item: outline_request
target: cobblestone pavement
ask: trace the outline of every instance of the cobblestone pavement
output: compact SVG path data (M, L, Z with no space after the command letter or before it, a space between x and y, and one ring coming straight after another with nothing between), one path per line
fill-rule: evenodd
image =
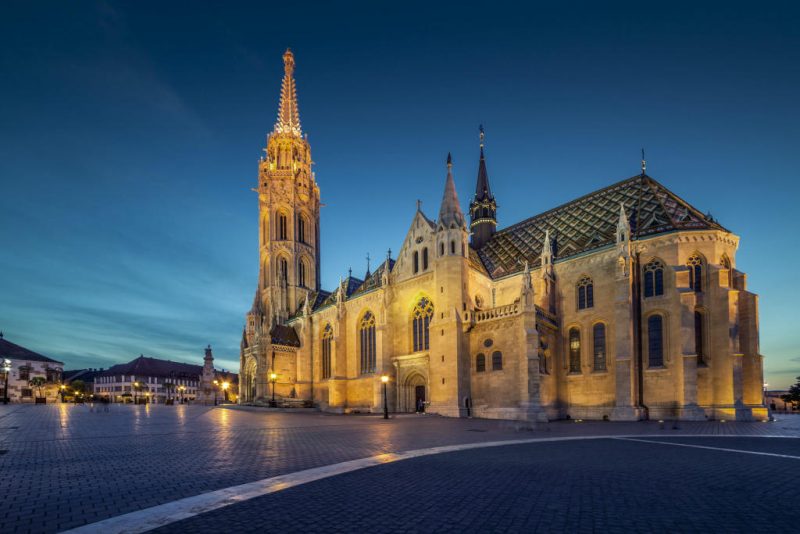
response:
M374 416L333 416L310 411L296 412L230 407L111 405L109 411L78 405L0 405L0 532L56 532L201 493L291 472L374 455L444 445L536 437L631 434L636 435L673 436L684 434L723 435L800 435L800 417L788 416L775 423L683 423L675 430L670 423L552 423L530 431L513 422L438 418L434 416L402 416L386 421ZM418 471L437 459L416 459L378 468ZM369 470L311 484L297 489L313 488L377 471ZM655 446L650 462L666 452L661 444ZM609 448L642 446L608 441ZM248 501L213 513L220 517ZM502 458L506 447L485 454ZM368 502L379 502L383 497L371 493ZM677 457L690 449L675 447ZM278 493L268 499L287 499ZM478 462L484 453L475 451ZM481 473L471 466L465 471Z
M794 454L796 459L748 455L730 452L600 438L595 440L550 442L470 450L408 460L326 479L241 503L163 527L155 532L513 532L793 532L800 523L800 509L790 502L800 475L800 439L716 438L681 438L680 443Z

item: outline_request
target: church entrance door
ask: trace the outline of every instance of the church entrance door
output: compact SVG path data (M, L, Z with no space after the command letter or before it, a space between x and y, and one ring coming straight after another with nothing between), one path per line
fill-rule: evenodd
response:
M417 413L424 413L425 409L425 385L417 385L415 388L415 405Z

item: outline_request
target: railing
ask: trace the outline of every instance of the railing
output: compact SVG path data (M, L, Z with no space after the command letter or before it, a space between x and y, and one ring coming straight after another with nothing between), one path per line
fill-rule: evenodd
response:
M517 314L519 309L519 302L507 305L501 306L486 310L476 310L474 313L475 322L477 323L513 315Z

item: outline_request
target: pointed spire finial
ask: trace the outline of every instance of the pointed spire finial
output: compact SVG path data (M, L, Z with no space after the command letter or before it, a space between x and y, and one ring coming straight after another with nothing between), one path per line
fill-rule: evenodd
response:
M450 153L448 153L447 162L447 174L445 188L439 214L439 224L443 225L448 228L453 226L463 228L465 227L464 217L460 207L452 172L452 158Z
M479 126L479 136L480 140L481 156L483 151L485 134L483 125L481 123Z
M452 165L452 159L450 151L449 153L448 151L447 162L448 167L451 167Z
M387 251L387 254L386 261L389 262L391 258L391 249L390 247Z
M419 199L418 198L416 202L417 204L417 211L421 211L421 209L422 201Z
M367 264L367 268L365 277L365 281L370 275L370 257L369 253L367 253L366 258Z
M643 177L646 173L646 166L645 151L643 147L641 150L641 173Z
M293 76L295 65L293 53L288 48L283 56L285 73L283 79L277 120L274 129L275 133L288 133L299 137L302 135L300 123L295 81Z

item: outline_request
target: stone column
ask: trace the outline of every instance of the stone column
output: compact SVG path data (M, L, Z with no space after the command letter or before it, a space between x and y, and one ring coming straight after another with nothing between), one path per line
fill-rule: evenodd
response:
M524 354L520 361L519 378L521 419L536 422L548 422L548 418L541 405L539 355L539 334L536 327L536 310L531 306L525 308L520 317L520 323L524 349Z
M615 371L615 406L611 412L610 419L618 421L633 421L641 419L641 411L636 402L636 365L635 358L632 307L633 292L632 287L630 259L621 257L617 259L620 264L616 282L616 291L614 307L615 341L616 352L614 365Z
M265 354L261 353L256 356L257 367L256 365L256 375L255 379L256 387L256 399L252 399L255 401L261 401L265 400L268 394L268 378L269 366Z
M682 381L679 385L679 392L677 399L679 403L678 418L685 420L705 420L704 413L697 404L697 352L695 344L695 323L696 293L689 291L679 293L680 303L680 350L681 360L675 363L681 366Z

